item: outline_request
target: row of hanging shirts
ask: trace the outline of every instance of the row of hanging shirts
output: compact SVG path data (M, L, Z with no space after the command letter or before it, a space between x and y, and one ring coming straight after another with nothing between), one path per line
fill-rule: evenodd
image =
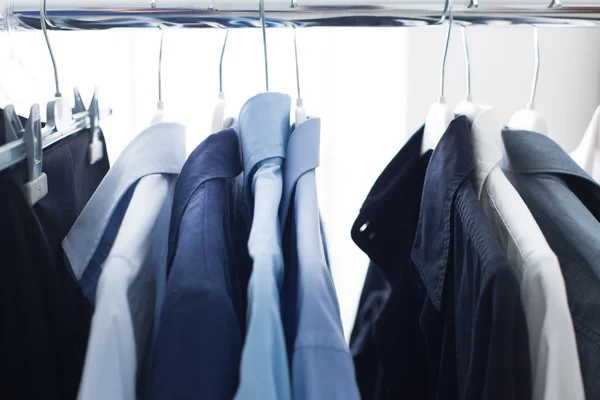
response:
M60 93L58 75L46 29L45 0L41 10L42 27L55 70L56 97L48 106L48 121L43 129L37 104L32 107L28 120L17 116L12 106L4 108L2 130L7 139L0 150L5 155L16 145L26 146L25 163L20 153L0 170L0 204L7 212L2 214L2 253L12 273L5 283L24 290L20 294L5 286L6 301L17 307L3 316L11 328L6 332L2 398L162 399L199 397L221 399L359 398L351 355L343 334L339 306L331 275L317 200L315 170L319 166L320 118L307 117L300 96L298 67L296 62L298 93L293 124L290 120L291 97L269 91L264 4L260 1L267 91L250 98L240 110L239 119L225 118L225 97L221 83L210 135L186 158L186 128L178 123L164 121L161 80L162 39L159 60L159 100L151 125L133 139L113 164L109 164L104 137L98 125L100 111L95 94L89 110L80 110L79 96L74 110ZM330 373L336 379L320 379ZM221 59L227 42L226 32Z
M600 303L596 302L600 281L597 259L600 227L600 186L592 177L593 159L600 109L596 111L579 147L570 156L548 136L548 126L542 114L535 107L535 94L539 69L539 40L534 26L536 65L530 102L504 125L492 107L474 102L467 73L467 98L452 112L444 101L444 68L453 21L451 3L448 12L449 20L442 64L441 95L429 110L423 127L414 134L379 176L366 199L352 229L352 239L371 259L350 341L361 397L371 399L408 398L562 399L567 398L598 398L600 390L596 377L599 366L598 345ZM467 40L463 29L465 52L469 69Z
M318 165L320 119L306 117L299 89L293 130L290 126L290 98L284 94L268 92L264 7L261 2L267 92L251 98L242 108L238 121L224 117L226 104L220 75L220 89L211 127L213 133L186 158L184 125L164 121L159 57L159 101L151 126L138 135L109 169L105 142L98 125L99 113L96 95L88 111L77 98L74 110L61 97L55 72L57 99L50 103L47 126L42 129L38 110L34 105L24 128L11 107L4 108L6 144L21 142L27 147L27 164L18 163L0 175L5 215L1 225L6 229L3 251L16 274L35 271L38 281L55 275L56 290L31 293L33 303L18 306L45 328L43 334L19 323L12 324L14 354L4 360L8 364L21 358L3 385L7 398L165 398L193 397L255 399L360 398L385 398L363 391L369 380L355 354L356 373L342 331L337 300L330 275L317 202L314 172ZM429 154L443 136L450 136L468 120L473 137L499 141L501 127L489 107L476 104L470 93L452 114L444 103L443 82L440 100L428 111L419 152ZM510 120L509 129L547 133L546 123L534 107L537 71L530 105ZM568 353L570 373L555 381L576 399L584 397L572 352ZM534 399L552 398L552 391L539 391L554 375L539 376L521 371L525 380L532 380ZM14 188L24 167L28 175L22 194ZM358 230L373 239L373 226L365 220ZM25 371L35 383L24 388L19 383ZM54 367L54 375L35 369L36 363ZM530 398L525 389L501 398ZM444 60L453 23L451 4ZM494 398L489 392L474 392L475 398ZM38 352L27 352L37 334ZM65 159L73 159L68 169L78 174L65 173ZM492 148L481 159L497 154ZM31 260L22 253L37 253ZM221 59L227 42L226 32Z

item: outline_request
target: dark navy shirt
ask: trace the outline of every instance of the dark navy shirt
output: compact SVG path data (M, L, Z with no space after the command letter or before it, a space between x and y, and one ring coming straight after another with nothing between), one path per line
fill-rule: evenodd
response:
M558 144L548 137L534 132L505 130L502 134L506 152L503 168L506 175L527 205L553 251L558 258L566 287L568 301L576 336L578 352L586 399L600 399L600 262L600 185L589 176Z
M506 257L498 244L469 179L474 167L474 161L469 124L466 117L459 117L452 122L433 153L423 180L422 173L427 156L419 157L422 132L416 134L395 159L397 174L388 174L386 196L379 200L379 223L374 225L375 217L356 220L353 235L384 273L393 288L373 328L374 345L364 347L361 354L358 343L353 343L357 373L368 375L370 385L361 384L363 398L458 399L531 399L531 384L527 329L517 283ZM358 365L361 357L369 361L369 348L375 348L377 372ZM407 252L411 243L410 263ZM390 184L396 178L397 186ZM386 209L391 211L387 219Z
M44 150L42 165L48 179L49 193L31 208L23 193L23 184L27 179L26 161L0 173L0 250L2 257L0 265L3 275L1 291L3 308L0 312L2 323L0 368L3 372L0 382L0 398L42 398L71 399L76 397L85 357L92 312L92 307L76 282L64 260L61 242L110 168L105 144L103 158L90 166L88 151L92 136L92 131L85 130L57 142ZM0 131L4 126L3 113L0 109Z
M422 128L414 134L388 165L376 181L363 204L351 232L354 242L370 257L371 261L363 289L351 340L351 345L361 397L367 399L426 398L429 383L425 344L418 325L419 313L425 297L424 291L412 286L409 274L419 279L409 257L417 226L424 178L431 154L431 150L422 156L420 152L423 133Z
M470 129L468 119L462 115L452 122L435 149L425 176L419 221L411 258L427 291L427 297L418 320L427 345L427 356L429 363L429 398L446 399L531 399L530 364L527 329L517 281L487 219L469 178L474 169L474 159Z
M245 290L249 272L249 257L247 252L248 228L243 216L245 212L240 145L236 128L231 128L210 136L193 151L183 167L176 184L169 237L169 271L165 298L157 340L151 393L152 399L184 399L188 398L221 399L233 398L239 383L239 365L244 338Z

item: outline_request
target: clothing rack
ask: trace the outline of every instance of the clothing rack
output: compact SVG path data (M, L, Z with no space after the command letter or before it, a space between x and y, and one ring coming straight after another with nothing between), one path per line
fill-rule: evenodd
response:
M61 0L49 0L46 5L49 29L64 30L88 30L118 28L146 28L169 27L188 28L227 27L232 28L259 27L259 0L230 0L223 2L216 0L193 1L189 0L89 0L83 1ZM311 26L406 26L438 24L446 6L444 0L381 0L377 2L366 0L265 0L265 14L268 27ZM598 26L600 22L600 1L579 1L562 4L560 0L456 0L453 6L454 19L468 23L493 25L504 24L530 24L572 26ZM40 0L14 0L14 15L19 29L40 29Z

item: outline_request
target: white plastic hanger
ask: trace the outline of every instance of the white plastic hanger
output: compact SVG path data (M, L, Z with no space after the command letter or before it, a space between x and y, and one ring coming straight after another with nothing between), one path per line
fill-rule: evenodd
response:
M92 130L92 137L88 147L88 160L91 166L104 157L104 143L101 139L101 134L99 122L102 117L112 114L112 110L101 110L108 113L101 112L98 103L98 88L95 89L88 111L86 111L78 89L74 87L75 107L71 107L69 99L62 96L59 87L59 78L57 65L47 31L47 24L52 25L47 17L46 0L41 0L40 17L40 23L51 60L53 69L55 88L55 98L46 104L46 125L43 129L42 135L44 148L71 135L86 129Z
M89 163L93 164L103 158L104 150L104 145L99 136L99 125L100 113L97 100L98 100L97 92L94 93L87 115L89 122L81 125L86 116L84 112L78 90L74 89L76 102L75 107L75 114L68 98L62 96L59 86L59 79L57 66L50 42L46 26L49 22L47 17L46 4L46 0L41 0L40 17L40 21L48 51L50 56L53 68L55 88L55 98L47 103L46 108L46 124L43 139L54 142L68 136L85 128L91 128L93 132L91 141L89 145ZM56 136L55 139L49 137Z
M471 94L471 65L465 26L461 24L467 74L466 79L467 91L466 100L460 101L455 110L455 115L465 115L471 122L471 130L474 153L479 166L476 170L475 178L477 183L476 189L479 193L486 173L489 172L487 168L479 168L484 164L489 163L496 164L502 156L502 140L501 135L502 125L500 120L490 106L475 103Z
M158 95L157 108L155 112L151 121L151 125L162 122L164 118L164 104L162 100L162 57L163 49L164 31L161 27L161 35L159 52L158 71Z
M225 119L225 110L227 102L226 101L225 94L223 90L223 79L222 72L223 60L225 52L227 42L228 38L228 29L227 27L225 37L221 53L219 65L219 91L218 98L217 102L213 111L211 129L211 133L215 133L220 131L225 128L227 128L230 123L231 119Z
M534 76L530 100L525 109L517 111L511 118L508 124L508 128L514 130L526 130L536 132L544 135L548 135L548 129L546 120L540 112L535 109L535 98L539 76L540 62L539 40L537 27L533 26L535 61Z
M589 124L584 134L580 143L575 150L571 152L571 156L577 163L577 164L593 177L594 171L594 157L600 131L600 105L595 111Z
M424 130L421 153L424 153L431 149L435 148L442 136L453 119L454 115L446 103L444 94L445 74L445 68L449 43L453 22L453 15L452 10L453 4L453 0L446 0L446 4L445 11L448 10L449 21L444 50L442 61L441 73L440 96L437 102L431 105L427 114ZM441 22L445 19L446 12L444 12Z
M482 110L482 106L479 104L474 102L471 92L471 71L470 58L466 33L466 27L461 24L462 28L462 35L465 55L466 69L467 74L466 79L466 84L467 92L465 100L460 101L457 105L454 112L455 116L461 115L465 115L472 123Z
M307 114L305 109L303 103L300 90L299 69L298 56L296 34L296 25L293 26L294 40L295 64L296 69L297 97L295 113L295 125L296 127L307 119Z
M47 23L46 0L42 0L42 3L40 11L41 25L42 29L50 56L53 68L55 88L55 95L54 99L48 102L46 106L46 114L47 124L53 125L58 133L68 132L71 126L73 114L69 99L61 95L59 84L59 80L57 66L56 62L49 39L46 25Z

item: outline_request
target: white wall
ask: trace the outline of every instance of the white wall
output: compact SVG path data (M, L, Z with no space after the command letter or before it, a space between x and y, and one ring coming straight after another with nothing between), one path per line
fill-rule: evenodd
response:
M327 233L333 273L340 302L346 335L350 333L368 259L351 241L350 229L364 199L378 175L412 132L422 124L429 105L438 97L439 69L445 27L404 28L298 29L298 39L302 94L309 114L322 117L321 167L318 172L320 203ZM157 99L157 67L160 32L120 30L97 32L49 32L58 63L62 93L69 96L73 86L78 85L87 102L95 85L102 89L101 106L113 108L115 114L102 124L107 140L110 159L114 160L131 139L150 123ZM569 150L577 142L600 99L600 31L588 29L540 29L542 62L537 104L548 120L551 135ZM163 63L163 96L168 118L187 124L189 152L209 134L212 112L218 92L218 63L224 30L170 30L165 33ZM531 28L469 28L474 94L477 101L492 104L507 120L512 113L527 104L533 61ZM14 62L0 63L0 105L5 105L9 96L21 114L26 114L32 101L47 101L53 94L52 70L41 32L17 32L14 42L25 69ZM224 65L224 89L229 100L227 115L236 115L245 100L265 88L260 29L231 30ZM292 30L268 30L270 82L271 90L286 92L295 100L296 93ZM464 65L460 30L456 29L452 38L447 71L447 97L452 106L464 96ZM0 36L0 60L6 60L10 49L6 33Z
M587 126L595 109L600 105L600 29L590 28L539 28L540 72L536 101L536 105L548 122L550 136L569 151L577 145ZM525 107L529 99L533 77L534 61L533 29L528 26L515 27L468 27L467 32L471 60L472 92L476 102L492 105L507 124L513 112ZM420 27L409 30L409 69L408 132L412 132L422 125L429 106L436 100L439 93L439 72L446 31L446 27ZM466 73L461 28L455 27L452 32L446 71L446 98L452 107L465 96Z

